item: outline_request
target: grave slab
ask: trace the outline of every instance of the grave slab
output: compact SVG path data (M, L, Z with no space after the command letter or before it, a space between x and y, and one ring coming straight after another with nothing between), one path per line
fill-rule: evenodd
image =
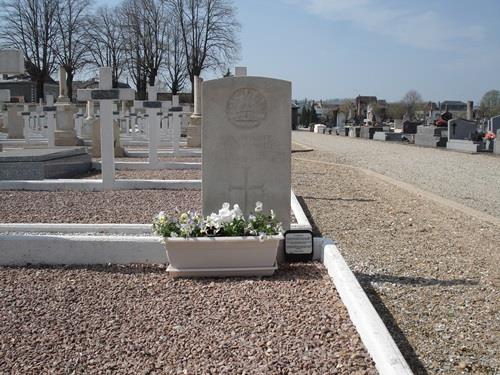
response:
M83 147L57 147L45 149L28 149L5 151L0 154L0 180L36 180L64 178L72 177L83 173L87 173L91 168L92 164L90 156Z
M360 133L359 137L361 138L368 139L373 139L375 132L380 132L384 131L383 127L376 127L368 126L364 126L360 128Z
M401 142L402 140L402 133L384 132L376 131L373 136L373 140L382 141L386 141Z

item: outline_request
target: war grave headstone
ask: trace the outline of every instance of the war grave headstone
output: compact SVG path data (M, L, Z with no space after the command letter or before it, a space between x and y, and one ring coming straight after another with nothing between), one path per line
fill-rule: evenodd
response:
M291 117L290 105L291 99L291 82L261 77L250 77L238 76L203 82L202 155L202 197L204 214L216 212L224 202L238 203L246 216L252 211L257 201L263 202L264 210L273 209L286 230L290 227L291 174L291 133L290 129Z
M120 100L134 100L135 94L132 89L112 89L112 68L102 67L99 72L99 89L78 89L77 94L78 100L85 101L92 100L99 101L100 109L100 117L101 161L102 178L103 188L107 190L113 189L115 178L114 155L114 136L113 111L113 101Z
M448 137L447 148L451 150L459 151L463 152L476 153L482 150L484 146L481 135L477 132L477 126L476 122L462 119L453 119L448 121Z

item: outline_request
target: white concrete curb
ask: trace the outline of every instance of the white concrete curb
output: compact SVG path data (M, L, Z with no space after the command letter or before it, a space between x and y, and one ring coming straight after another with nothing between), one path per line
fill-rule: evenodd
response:
M181 170L188 169L201 170L201 163L193 162L160 162L156 164L151 164L147 162L126 162L117 161L115 164L115 170ZM101 170L101 162L93 162L92 167L96 170Z
M135 263L154 264L163 264L167 263L165 248L158 237L144 236L100 236L70 235L0 235L0 265L14 266L30 264L57 265L65 265L118 264L131 264Z
M15 190L38 191L63 191L67 190L74 191L103 191L105 190L101 180L67 179L55 179L53 180L8 180L0 181L0 190ZM141 189L150 190L201 190L201 180L136 180L120 179L115 181L112 190L137 190Z
M68 233L72 234L79 233L93 233L131 235L135 235L152 234L152 224L77 224L55 223L0 223L0 233L12 232L21 233Z
M125 150L125 156L132 158L145 158L149 157L149 150ZM180 149L177 156L182 157L201 157L201 150L197 149ZM157 155L160 157L176 156L173 151L158 151Z
M342 300L348 311L349 315L359 334L364 344L374 361L377 369L381 375L409 375L413 374L410 368L383 322L367 296L335 245L331 240L325 239L323 246L323 262Z

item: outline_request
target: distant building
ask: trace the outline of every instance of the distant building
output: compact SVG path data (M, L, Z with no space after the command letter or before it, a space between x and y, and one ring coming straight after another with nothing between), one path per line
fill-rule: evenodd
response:
M23 97L25 103L29 103L36 102L36 82L31 80L27 78L22 78L18 79L9 79L0 81L0 89L6 89L10 90L10 94L11 98L18 97ZM44 95L51 95L57 97L59 91L59 86L55 81L44 83Z
M439 112L443 112L447 110L453 114L457 114L462 113L467 111L467 104L463 102L459 101L444 101L439 104Z

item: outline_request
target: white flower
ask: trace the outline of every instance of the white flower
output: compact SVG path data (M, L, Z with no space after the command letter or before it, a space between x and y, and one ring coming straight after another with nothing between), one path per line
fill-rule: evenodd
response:
M274 212L271 208L270 213L272 219L276 219L274 218L276 217Z
M219 218L222 223L230 223L233 219L233 213L231 209L230 211L230 207L229 203L224 203L222 207L219 211L219 215L218 213Z
M179 235L175 232L171 232L170 237L173 238L177 238L178 236Z
M263 205L262 202L258 201L257 200L255 210L256 214L258 212L262 212Z
M264 241L266 238L266 234L264 233L260 233L259 237L259 241L261 242L265 242Z
M243 213L240 208L238 204L234 204L233 208L233 212L234 218L241 219L243 217Z

